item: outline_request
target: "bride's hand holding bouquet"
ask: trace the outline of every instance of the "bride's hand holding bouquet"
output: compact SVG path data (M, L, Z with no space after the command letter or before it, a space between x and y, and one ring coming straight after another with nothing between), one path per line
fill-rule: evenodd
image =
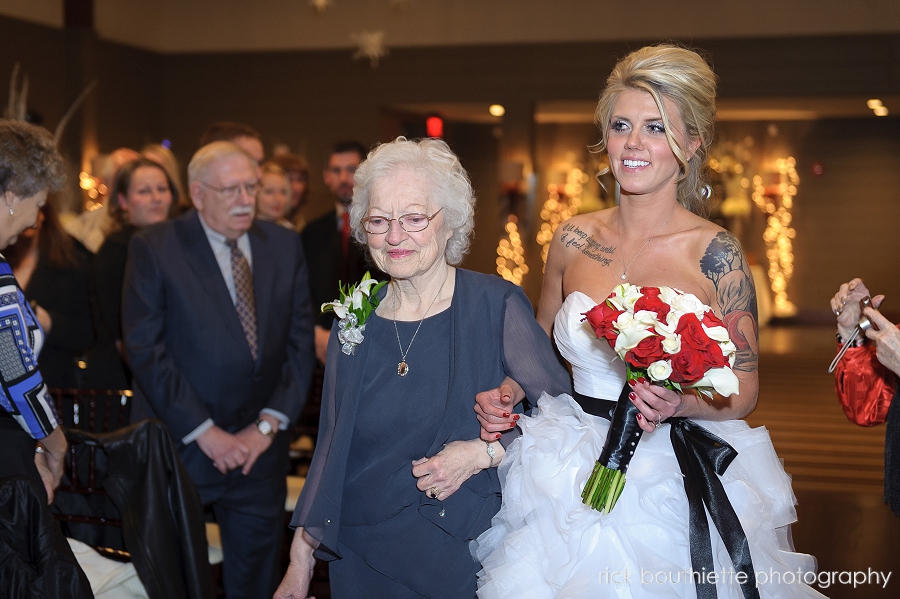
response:
M669 287L644 287L622 284L617 286L607 299L584 315L599 338L605 339L626 364L627 374L626 383L616 405L606 443L582 494L583 503L607 513L613 508L624 487L625 475L643 432L652 432L666 419L678 414L682 404L681 392L689 387L710 398L715 393L725 396L738 394L738 380L732 369L736 350L722 321L695 296ZM633 389L639 385L660 399L652 405L639 398Z

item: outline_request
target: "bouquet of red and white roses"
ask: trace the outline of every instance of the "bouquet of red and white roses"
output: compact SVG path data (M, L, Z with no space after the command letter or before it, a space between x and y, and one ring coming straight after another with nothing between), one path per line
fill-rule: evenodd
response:
M714 392L726 396L738 393L738 380L732 369L736 350L722 321L695 296L670 287L641 287L625 283L617 286L607 299L586 313L586 318L598 337L605 339L627 366L627 380L618 400L605 446L582 493L583 502L595 509L608 512L613 508L624 487L626 471L642 433L636 419L638 410L628 398L630 389L627 381L643 377L656 384L678 391L691 387L711 398Z

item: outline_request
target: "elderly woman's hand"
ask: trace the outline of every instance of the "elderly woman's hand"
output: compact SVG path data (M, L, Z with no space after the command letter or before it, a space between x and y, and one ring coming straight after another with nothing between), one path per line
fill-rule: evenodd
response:
M874 325L865 332L867 338L875 342L877 359L891 371L900 376L900 330L877 310L871 307L864 309L864 313ZM879 328L876 332L875 327Z
M455 493L469 477L491 466L491 459L487 452L486 442L479 438L467 441L455 441L448 444L432 458L423 458L413 461L412 473L417 479L417 488L433 498L443 500ZM499 464L505 452L499 442L490 443L494 451L493 466Z
M524 397L524 392L515 381L508 378L497 388L479 393L475 397L476 402L475 411L482 428L480 437L486 441L493 441L500 438L502 432L512 429L516 425L519 415L512 413L514 408Z
M860 310L859 301L865 297L870 296L870 293L861 279L855 278L850 281L841 285L838 291L831 300L831 308L837 318L838 332L843 340L848 339L857 325L860 317ZM884 297L882 294L872 298L872 306L879 307Z

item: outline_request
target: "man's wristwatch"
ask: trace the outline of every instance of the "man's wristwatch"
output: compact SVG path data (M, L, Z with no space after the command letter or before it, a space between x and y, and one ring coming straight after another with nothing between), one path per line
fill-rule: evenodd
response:
M264 419L256 419L256 425L260 433L270 438L270 439L274 439L276 435L276 431L273 427L270 422Z

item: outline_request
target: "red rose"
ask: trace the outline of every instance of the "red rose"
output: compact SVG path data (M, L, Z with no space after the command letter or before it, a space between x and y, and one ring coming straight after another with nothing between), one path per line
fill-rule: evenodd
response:
M657 287L648 287L644 286L646 287L641 287L640 291L642 296L646 296L659 297L662 291Z
M686 345L695 350L705 347L710 340L703 329L699 320L693 313L686 313L681 316L674 332L682 336L682 348Z
M709 338L701 325L701 323L693 313L682 315L676 328L676 333L682 335L682 348L688 347L699 355L704 365L704 370L711 368L718 368L725 365L725 359L718 343Z
M714 314L712 310L709 310L704 313L701 323L707 327L715 327L717 326L724 327L724 323Z
M646 289L655 289L657 294L645 294L637 300L634 306L634 312L645 310L655 312L659 321L665 324L667 315L671 311L671 307L659 298L659 290L655 288L643 288Z
M598 338L606 338L611 344L614 344L618 334L613 325L620 314L624 312L623 310L618 310L610 306L605 301L598 304L593 308L584 314L588 322L594 331Z
M673 382L685 384L691 384L701 379L706 371L703 358L701 354L683 343L681 351L672 358L671 363L673 371L669 379Z
M625 360L633 366L644 369L648 368L650 364L664 358L665 354L662 344L664 338L658 335L654 335L644 339L634 348L626 353Z

